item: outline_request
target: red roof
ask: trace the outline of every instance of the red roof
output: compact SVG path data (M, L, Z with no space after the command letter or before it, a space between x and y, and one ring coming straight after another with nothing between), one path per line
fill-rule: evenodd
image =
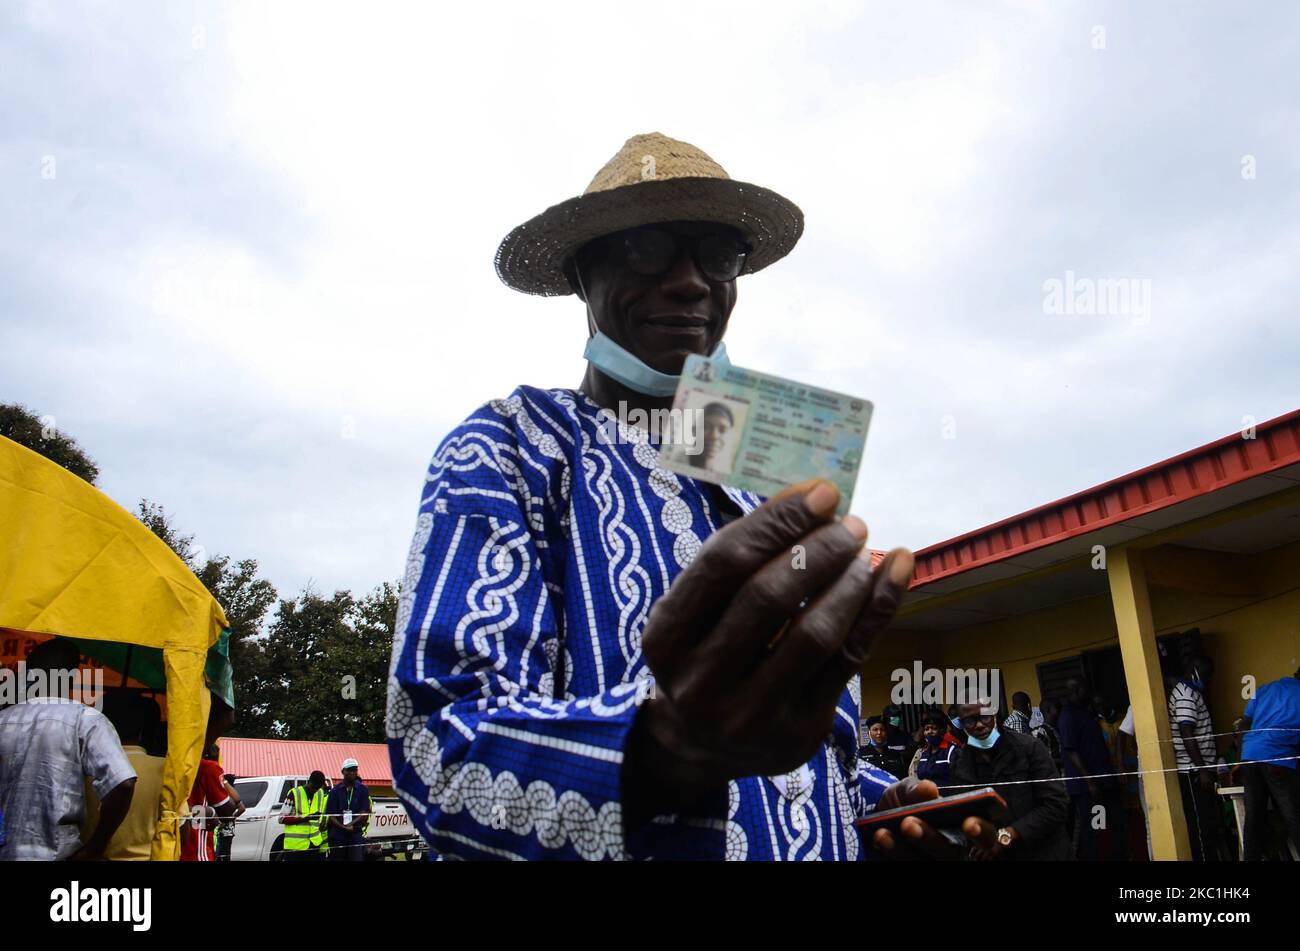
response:
M1245 439L1239 432L1095 487L918 551L912 588L1146 514L1300 462L1300 409L1257 425L1254 439Z
M391 769L387 745L320 741L300 741L227 737L219 740L221 760L224 770L239 777L273 775L308 775L319 768L332 782L342 780L340 764L348 757L357 759L359 779L368 785L392 786Z

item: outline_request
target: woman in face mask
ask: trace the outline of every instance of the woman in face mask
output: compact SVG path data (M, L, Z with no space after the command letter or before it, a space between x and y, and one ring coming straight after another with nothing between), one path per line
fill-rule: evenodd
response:
M924 720L921 732L921 745L913 758L909 774L919 780L930 780L942 788L951 782L951 767L961 746L951 732L951 723L942 710L934 709Z
M917 739L903 727L904 722L902 708L894 704L889 704L882 710L881 719L883 720L886 734L885 742L897 755L904 769L911 761L918 745Z
M954 739L960 745L965 745L967 737L959 714L959 708L955 703L948 708L947 717L946 730Z
M899 752L889 745L887 725L880 717L871 717L868 722L868 743L859 750L859 757L901 779L906 773L903 759Z

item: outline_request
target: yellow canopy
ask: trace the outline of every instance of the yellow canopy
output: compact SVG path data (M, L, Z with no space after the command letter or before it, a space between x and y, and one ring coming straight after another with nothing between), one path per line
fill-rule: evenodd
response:
M198 771L211 702L204 678L205 655L228 625L223 609L175 553L134 516L85 481L52 462L6 438L0 436L0 628L154 647L162 650L167 678L168 748L162 788L161 821L152 846L153 860L176 860L179 856L179 826L173 817L183 812Z

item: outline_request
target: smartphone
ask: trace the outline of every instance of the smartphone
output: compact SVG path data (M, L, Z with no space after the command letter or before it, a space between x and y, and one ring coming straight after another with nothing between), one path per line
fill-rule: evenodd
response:
M999 826L1006 816L1007 803L991 786L979 789L954 795L876 812L855 822L857 828L868 834L872 834L881 827L896 833L905 817L914 816L939 829L959 829L966 818L973 816L984 819Z

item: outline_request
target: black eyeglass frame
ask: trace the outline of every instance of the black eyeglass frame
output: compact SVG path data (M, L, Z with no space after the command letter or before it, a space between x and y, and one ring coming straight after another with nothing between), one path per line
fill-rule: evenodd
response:
M754 250L753 245L747 241L719 231L706 231L691 235L678 234L656 225L647 225L600 237L584 247L578 256L589 261L594 256L616 249L630 270L643 277L658 277L668 272L680 259L685 245L698 269L709 280L715 283L729 283L742 274L749 256ZM736 253L732 268L716 270L705 264L702 244L709 239L724 241ZM638 266L636 259L638 254L647 255L647 249L634 248L634 241L653 236L663 236L669 244L663 250L664 264L646 262Z

